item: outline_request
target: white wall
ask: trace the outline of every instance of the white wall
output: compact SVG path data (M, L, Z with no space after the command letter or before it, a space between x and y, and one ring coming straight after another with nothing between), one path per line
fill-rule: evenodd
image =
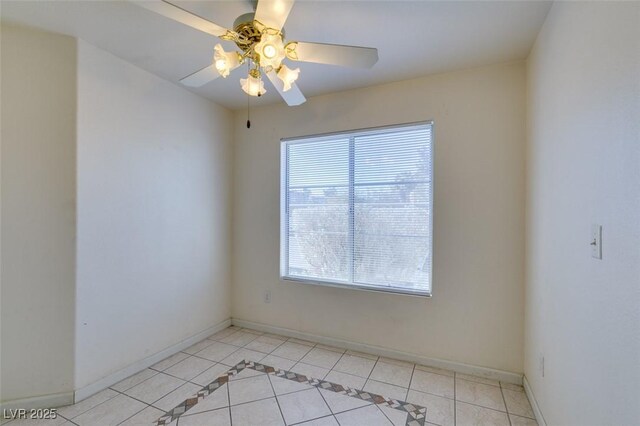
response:
M555 2L528 62L528 152L526 336L525 372L547 423L551 425L640 425L640 54L640 3ZM590 227L594 223L603 225L603 260L592 259L590 253ZM539 358L544 357L544 379L538 369Z
M279 105L252 109L252 129L246 129L246 111L237 111L235 119L233 281L232 313L236 318L389 348L426 356L516 372L523 372L524 212L525 87L525 63L512 63L443 74L313 98L303 105L295 108ZM279 281L279 168L280 138L425 120L435 120L435 186L433 298L429 299L309 285ZM271 304L262 303L264 290L272 290Z
M230 317L230 200L232 113L175 85L150 74L80 40L78 62L78 261L76 321L76 386L80 388L174 344Z
M75 260L76 182L75 172L76 42L72 38L3 24L1 28L1 200L2 204L1 227L1 370L0 399L4 402L26 398L67 393L73 391L73 341Z

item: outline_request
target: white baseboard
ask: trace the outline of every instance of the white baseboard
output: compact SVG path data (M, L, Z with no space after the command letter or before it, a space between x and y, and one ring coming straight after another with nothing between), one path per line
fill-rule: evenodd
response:
M534 394L525 375L523 378L523 385L527 396L529 400L533 410L537 422L539 426L546 426L546 422L542 413L540 409Z
M180 342L130 365L97 381L76 390L75 393L75 398L72 402L76 403L93 395L113 385L130 376L139 372L180 351L187 348L213 334L230 326L231 320L227 319L196 334Z
M376 355L397 359L432 367L451 370L460 373L474 375L504 382L522 385L522 374L499 370L439 359L426 357L415 354L400 351L377 346L307 333L280 327L263 324L244 320L236 318L231 319L232 324L241 327L252 329L259 331L282 335L351 350L369 353Z
M39 396L6 401L0 403L0 411L4 412L4 410L15 409L28 409L49 408L73 404L74 398L74 393L71 391L62 393Z

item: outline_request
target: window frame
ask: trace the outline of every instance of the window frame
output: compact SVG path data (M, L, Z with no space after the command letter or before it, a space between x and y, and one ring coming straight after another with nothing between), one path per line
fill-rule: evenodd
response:
M284 138L280 140L280 246L279 276L281 281L287 281L315 285L392 294L431 298L433 293L433 268L434 262L433 243L434 191L435 127L433 120L422 121L360 129ZM387 287L370 284L349 283L323 278L309 278L287 275L288 254L289 242L288 244L289 215L287 214L288 194L284 193L287 189L288 162L287 157L287 146L306 142L310 139L321 139L347 135L353 137L379 133L385 130L397 130L406 127L415 127L417 126L430 126L431 136L431 149L429 173L430 190L429 197L429 248L431 264L429 270L429 290L405 289L398 287ZM354 190L350 186L349 193Z

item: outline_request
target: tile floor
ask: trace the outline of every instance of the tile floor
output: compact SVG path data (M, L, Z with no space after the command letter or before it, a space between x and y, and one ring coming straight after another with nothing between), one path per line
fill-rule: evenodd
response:
M67 426L72 425L152 425L162 418L173 426L224 426L315 425L364 426L413 424L406 411L426 407L426 424L444 425L482 425L529 426L537 425L529 402L521 386L351 351L236 327L230 327L77 404L60 408L58 419L45 421L15 420L1 423L10 426L33 425ZM414 424L425 424L422 419Z

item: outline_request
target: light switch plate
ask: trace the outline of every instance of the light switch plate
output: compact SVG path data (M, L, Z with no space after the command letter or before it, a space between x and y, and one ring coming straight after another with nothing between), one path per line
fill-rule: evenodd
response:
M591 249L591 253L592 257L598 259L602 259L602 248L601 244L602 234L602 226L593 223L591 233L591 243L590 241Z

